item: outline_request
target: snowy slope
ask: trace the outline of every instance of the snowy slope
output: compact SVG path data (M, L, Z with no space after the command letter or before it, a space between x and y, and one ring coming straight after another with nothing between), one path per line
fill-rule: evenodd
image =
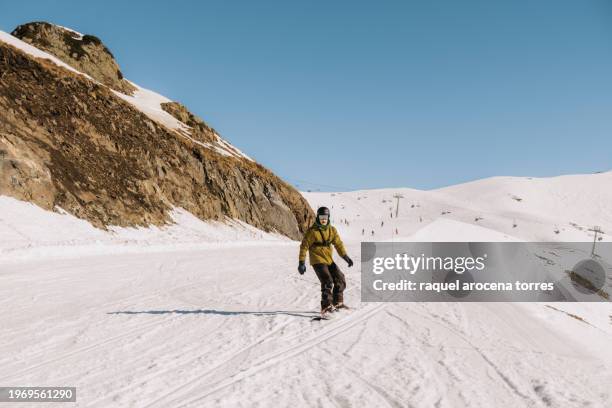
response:
M475 234L464 236L472 227L461 229L448 228L448 220L479 227L526 241L592 241L593 234L589 229L597 225L608 231L612 231L612 172L565 176L549 178L500 177L485 179L431 191L422 191L402 188L333 193L303 193L314 207L324 205L331 207L335 223L340 224L350 238L368 240L410 239L412 235L432 223L429 229L436 230L431 239L455 241L473 240ZM399 205L399 217L395 217L397 203L396 194L402 195ZM602 238L609 242L612 234L606 234ZM482 240L492 240L487 235Z
M52 259L101 254L140 253L194 249L206 249L220 247L259 245L271 242L280 244L292 242L282 235L267 233L238 220L228 220L224 223L211 221L204 222L183 209L175 209L171 214L174 223L164 227L133 228L119 227L110 227L108 231L97 229L87 222L62 211L55 213L46 211L30 203L19 201L10 197L0 196L0 258L7 262L17 262L33 259Z
M359 304L359 271L346 269L348 282L347 299L356 309L324 324L310 321L318 302L318 289L313 272L301 277L295 273L296 247L266 246L140 255L93 256L50 262L36 261L1 267L0 307L3 313L0 382L27 385L41 384L78 386L79 406L104 407L112 406L165 407L303 406L480 407L548 407L609 406L612 356L609 349L612 327L606 319L611 312L609 305L577 305L577 310L554 304ZM566 314L568 310L586 320L582 322ZM349 244L349 251L355 255L358 247Z
M115 95L132 105L153 120L173 131L182 137L185 137L196 143L213 150L225 156L231 156L248 160L252 159L215 133L217 140L213 143L202 143L191 138L191 128L184 124L162 109L161 104L171 102L171 100L153 91L143 88L136 84L130 81L130 82L136 89L133 95L126 95L115 90L110 89ZM84 76L84 77L103 86L105 86L88 75L77 70L62 61L56 57L29 44L1 30L0 31L0 41L17 48L34 57L39 58L46 59L57 65ZM83 35L71 29L60 26L60 27L82 36Z
M327 204L357 266L350 268L339 262L347 276L346 301L354 308L325 323L310 321L318 307L319 285L311 269L303 277L296 273L297 243L279 240L243 226L202 223L177 209L175 226L160 229L100 231L68 215L47 212L3 196L0 201L0 307L3 316L0 334L0 383L26 385L72 385L78 388L77 407L255 407L284 406L307 407L607 407L612 406L612 308L611 304L573 303L498 303L494 304L416 303L360 303L359 241L363 239L479 240L592 239L589 232L570 225L570 221L583 228L595 223L610 231L610 173L545 179L493 178L428 192L407 189L305 194L313 207ZM392 195L403 192L398 218L391 218ZM597 200L582 200L583 194L596 194ZM376 233L362 237L362 228Z

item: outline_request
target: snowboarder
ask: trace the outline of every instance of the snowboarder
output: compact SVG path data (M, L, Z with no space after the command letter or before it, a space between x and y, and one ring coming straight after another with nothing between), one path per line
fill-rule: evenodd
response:
M349 267L353 267L353 262L347 254L342 241L335 227L330 224L330 210L326 207L322 207L317 210L317 216L314 224L306 232L300 245L298 272L303 275L306 271L305 258L308 251L310 263L321 283L321 316L325 317L328 312L346 307L343 302L343 292L346 286L344 274L333 261L333 254L331 246L333 245L338 253L347 263Z

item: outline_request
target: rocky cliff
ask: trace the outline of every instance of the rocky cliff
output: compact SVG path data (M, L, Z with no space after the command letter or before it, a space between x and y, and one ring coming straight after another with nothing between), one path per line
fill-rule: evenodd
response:
M127 81L128 88L122 87L123 77L109 78L89 65L98 58L92 56L91 48L107 49L99 40L83 45L89 61L83 63L84 55L67 52L64 46L54 40L47 43L50 31L55 39L80 34L44 23L19 27L15 33L36 47L45 49L87 76L69 70L51 61L35 57L0 40L0 193L29 201L49 210L60 208L99 227L111 225L132 226L160 225L168 222L170 209L181 206L203 220L223 220L227 217L241 220L266 231L276 231L296 240L313 218L312 210L299 193L268 170L244 155L224 140L202 120L176 102L161 103L158 109L180 125L174 127L130 103L128 97L117 92L132 93L137 89Z
M11 34L17 38L53 55L78 70L86 73L100 82L116 90L126 94L134 93L135 89L124 77L110 50L102 43L100 39L92 35L84 35L68 29L44 22L33 22L18 26Z

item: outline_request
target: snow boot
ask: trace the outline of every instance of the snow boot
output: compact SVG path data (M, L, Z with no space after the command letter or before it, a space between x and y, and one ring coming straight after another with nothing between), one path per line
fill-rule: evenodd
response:
M335 311L340 311L342 309L347 309L345 310L351 309L348 306L341 302L334 305L333 304L334 310Z
M329 315L335 311L335 309L333 305L330 305L326 307L321 309L320 315L321 319L327 319L331 316Z

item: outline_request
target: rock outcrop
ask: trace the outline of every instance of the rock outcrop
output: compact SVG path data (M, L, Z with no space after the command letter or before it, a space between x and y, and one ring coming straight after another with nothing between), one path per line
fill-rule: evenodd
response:
M83 35L65 28L45 22L33 22L18 26L11 34L19 39L53 55L69 65L115 90L127 94L131 94L136 90L124 77L110 50L104 45L100 39L92 35Z
M60 208L101 228L111 225L132 226L161 225L169 221L169 210L180 206L204 220L238 219L267 231L275 231L297 240L314 217L308 204L298 192L258 163L238 155L225 155L199 141L212 142L219 137L215 131L181 105L172 103L163 108L192 128L192 137L185 137L155 121L113 93L108 87L45 60L36 58L0 41L0 193L29 201L49 210ZM55 50L57 46L49 46L46 51Z
M207 125L202 119L192 113L183 105L177 102L167 102L160 105L162 109L184 124L191 128L191 134L195 139L206 143L215 142L217 138L215 130Z

